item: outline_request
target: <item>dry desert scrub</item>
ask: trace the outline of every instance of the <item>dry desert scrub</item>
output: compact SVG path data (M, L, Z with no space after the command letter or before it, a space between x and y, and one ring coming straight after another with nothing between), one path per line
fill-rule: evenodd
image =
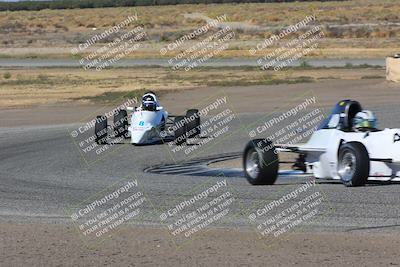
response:
M192 5L160 6L88 9L0 12L0 56L43 57L71 57L70 49L94 35L121 22L134 13L139 17L137 23L143 26L148 34L149 39L145 41L142 49L130 55L132 57L160 57L159 51L160 47L205 24L204 16L214 18L222 14L227 14L228 23L235 23L236 38L229 49L219 55L224 57L249 56L247 50L263 39L277 32L284 27L300 21L309 15L315 14L325 33L325 40L321 41L320 49L312 56L321 57L366 57L387 55L397 51L400 34L400 6L396 0L354 0L341 2L262 3L240 4ZM340 54L335 51L336 48L341 49Z

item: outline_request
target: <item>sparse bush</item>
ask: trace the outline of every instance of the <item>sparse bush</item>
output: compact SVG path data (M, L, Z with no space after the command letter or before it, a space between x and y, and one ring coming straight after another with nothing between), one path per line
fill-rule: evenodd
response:
M11 73L7 72L3 74L4 79L10 79L11 77Z
M0 33L9 33L22 32L26 31L26 26L20 22L18 21L13 21L9 20L1 25L0 29Z
M265 0L248 0L244 1L236 0L213 0L209 1L203 0L57 0L53 1L30 1L8 2L0 2L0 11L4 11L8 10L12 11L27 10L59 9L93 8L112 7L142 6L161 5L193 4L220 3L232 3L251 2L255 3L262 2L266 2ZM285 0L284 2L289 2L308 1L310 0ZM283 2L282 0L268 0L267 2ZM339 1L337 0L324 0L327 1Z
M47 75L39 74L37 77L38 80L43 81L47 81L48 80L48 76Z
M57 23L53 25L55 26L54 27L57 29L61 29L65 31L68 31L69 30L67 26L66 28L66 26L62 24Z
M305 60L301 60L299 64L300 67L303 68L308 68L312 66Z
M377 75L365 75L367 76L362 76L361 79L383 79L387 78L385 76Z

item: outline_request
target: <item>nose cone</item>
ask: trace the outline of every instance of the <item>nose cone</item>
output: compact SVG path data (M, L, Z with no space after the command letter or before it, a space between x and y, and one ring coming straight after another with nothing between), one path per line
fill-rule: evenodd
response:
M146 143L147 139L147 131L144 129L140 129L142 130L135 130L131 132L131 143L134 144L142 144Z

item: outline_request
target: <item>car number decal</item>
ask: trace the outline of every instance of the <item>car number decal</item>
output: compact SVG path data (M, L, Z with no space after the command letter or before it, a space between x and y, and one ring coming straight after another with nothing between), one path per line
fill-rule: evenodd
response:
M139 126L144 126L144 121L140 121L139 124Z
M400 134L398 133L397 132L394 136L394 141L393 142L395 143L400 141Z

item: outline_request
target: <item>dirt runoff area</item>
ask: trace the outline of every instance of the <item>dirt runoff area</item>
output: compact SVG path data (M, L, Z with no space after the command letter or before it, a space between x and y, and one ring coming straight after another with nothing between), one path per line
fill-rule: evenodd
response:
M269 246L263 243L258 238L254 231L235 231L223 229L213 229L209 231L200 233L198 237L182 247L176 247L170 238L168 232L164 229L134 226L126 226L119 233L93 248L88 248L80 238L75 228L70 225L46 225L2 224L0 230L1 241L0 257L2 266L104 266L108 265L125 266L272 266L302 265L313 266L327 265L332 266L381 266L398 265L400 256L398 248L400 244L400 235L396 233L371 233L367 235L352 232L344 233L292 233L281 239L273 245Z
M161 104L172 114L182 114L189 108L196 108L199 103L207 103L210 96L225 95L230 106L234 109L235 113L262 112L272 112L292 102L298 97L306 94L315 96L318 106L330 108L341 99L354 99L360 102L365 106L382 106L398 104L400 97L400 84L386 81L384 77L376 79L346 80L322 80L311 83L243 86L211 86L163 93L161 97ZM113 105L106 103L70 103L48 104L36 106L13 108L0 108L0 127L62 124L80 122L86 122L102 112L109 111L126 101L121 99Z
M160 94L168 93L190 89L204 88L215 86L227 88L235 86L265 85L311 83L327 80L359 80L378 79L385 80L385 68L364 68L354 69L350 68L330 69L315 69L309 68L280 71L261 71L257 68L200 68L190 72L184 71L176 71L166 68L150 67L148 68L117 68L100 71L87 71L77 68L53 68L9 69L0 68L0 109L7 108L19 108L62 103L70 104L102 104L128 97L138 96L145 91L152 90ZM203 98L207 94L203 94L199 97Z

